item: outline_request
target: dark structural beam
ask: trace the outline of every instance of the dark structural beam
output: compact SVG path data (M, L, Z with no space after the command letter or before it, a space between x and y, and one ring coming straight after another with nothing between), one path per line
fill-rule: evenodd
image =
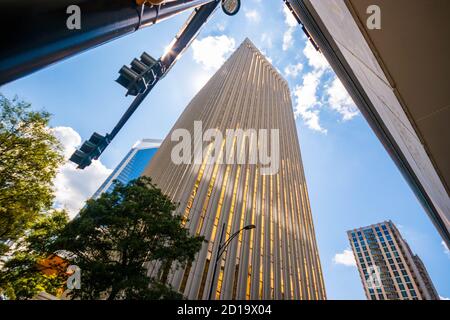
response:
M212 2L214 0L177 0L158 6L138 6L134 0L1 0L0 5L0 28L2 35L2 48L0 52L0 85L10 82L47 66L51 64L135 31L143 27L149 26L187 10ZM66 22L71 15L67 13L67 8L72 5L77 5L81 12L81 29L68 30Z

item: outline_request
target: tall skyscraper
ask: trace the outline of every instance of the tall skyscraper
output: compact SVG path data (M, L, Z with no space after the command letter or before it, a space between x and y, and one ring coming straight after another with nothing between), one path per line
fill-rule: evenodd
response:
M126 185L130 181L139 177L147 166L157 151L161 143L161 140L151 139L144 139L135 143L135 144L127 154L108 177L94 194L92 198L96 199L104 192L111 192L114 186L113 182L117 180Z
M388 221L350 231L348 231L348 235L355 257L367 298L371 300L439 300L439 296L435 289L426 269L424 265L418 256L413 254L409 246L405 241L396 227L391 221Z
M247 38L187 106L145 172L172 200L180 204L178 210L186 220L186 226L192 234L204 236L207 241L199 252L195 261L184 269L171 270L168 275L169 283L190 299L208 299L211 286L213 290L212 299L322 299L326 298L305 178L288 84ZM251 150L262 151L263 142L258 135L258 141L248 139L238 149L235 145L237 138L227 139L211 152L214 143L206 142L196 132L194 122L201 123L204 132L213 128L225 135L227 129L239 129L248 133L252 130L266 129L271 132L278 131L279 140L275 143L269 138L270 147L278 147L279 165L276 175L265 172L266 165L249 161L231 163L225 146L230 143L239 155L248 155ZM193 153L189 155L190 163L175 164L170 158L179 143L170 138L181 130L185 130L193 138L192 145ZM219 260L216 277L212 276L221 234L225 233L224 240L247 225L256 225L255 229L242 232L233 240ZM149 274L153 276L158 273L158 264L152 264L149 268ZM224 163L209 160L223 157ZM201 161L193 161L200 155ZM204 152L198 150L200 145Z

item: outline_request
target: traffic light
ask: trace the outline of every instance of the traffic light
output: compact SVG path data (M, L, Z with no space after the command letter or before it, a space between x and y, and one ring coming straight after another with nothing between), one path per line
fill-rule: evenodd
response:
M131 95L135 96L139 94L144 92L148 85L154 83L157 77L159 77L159 62L148 54L145 51L141 56L140 60L134 58L129 67L124 65L119 71L119 76L116 81L128 90L126 95Z
M79 169L83 169L91 164L92 160L97 159L110 142L108 136L103 136L97 133L93 133L89 140L84 142L81 147L74 152L69 160L77 164Z

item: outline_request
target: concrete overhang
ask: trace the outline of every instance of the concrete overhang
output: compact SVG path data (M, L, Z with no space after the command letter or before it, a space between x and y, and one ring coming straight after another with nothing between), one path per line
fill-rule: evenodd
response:
M448 246L450 246L450 29L450 1L446 0L287 0L292 9L321 50L359 108L405 177ZM369 30L367 21L371 14L366 11L372 5L378 5L381 13L381 29Z

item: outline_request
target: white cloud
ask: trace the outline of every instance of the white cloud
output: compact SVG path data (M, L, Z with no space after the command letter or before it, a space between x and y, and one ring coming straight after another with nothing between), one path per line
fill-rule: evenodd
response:
M303 51L304 54L308 60L308 64L316 70L325 71L330 70L330 66L323 54L316 50L310 42L308 41Z
M290 64L285 67L284 72L285 76L288 77L296 78L300 72L303 68L303 64L299 63L294 65L292 64Z
M91 165L83 170L77 169L75 164L67 160L74 151L81 143L81 138L76 131L69 127L56 127L51 129L53 133L61 143L64 149L64 154L66 161L59 169L59 171L54 181L55 197L55 207L60 208L65 208L68 212L70 217L74 217L83 206L85 202L98 188L109 175L113 171L106 167L99 161L93 161Z
M216 24L216 28L220 31L222 32L225 31L226 27L226 23L224 22L219 22Z
M307 59L308 63L312 68L313 70L303 76L303 83L295 87L293 92L296 104L294 112L296 116L301 116L308 127L313 130L326 134L327 130L320 125L320 109L323 105L318 96L318 89L321 79L325 72L329 70L329 65L324 57L320 53L316 51L312 45L308 42L303 52Z
M450 298L444 297L443 296L439 296L440 300L450 300Z
M265 32L261 34L261 43L266 47L270 49L273 47L273 43L272 36L269 34Z
M77 146L81 144L82 140L80 136L73 128L69 127L56 127L51 129L52 134L59 140L63 148L64 155L65 159L69 158L75 150Z
M317 95L317 91L320 79L322 72L314 71L306 74L303 78L303 83L295 87L293 92L295 99L295 108L294 112L296 116L301 116L307 126L311 129L322 133L326 133L328 131L326 129L322 128L319 122L319 109L322 105L318 99Z
M339 79L335 77L330 86L323 93L319 92L319 86L322 78L326 72L331 71L331 68L324 56L314 48L308 41L303 51L303 53L307 59L308 64L313 70L305 74L302 79L303 83L295 87L293 92L295 103L295 115L301 117L310 129L323 133L327 133L327 130L322 127L320 123L320 112L323 107L327 105L330 109L339 113L344 121L350 120L359 114L359 111ZM285 75L295 77L297 74L294 69L285 69Z
M450 258L450 251L447 245L443 240L441 243L444 249L444 253L448 255Z
M196 93L201 89L202 89L205 84L209 81L213 74L208 72L202 71L200 71L193 75L191 79L192 79L191 84L195 93Z
M292 28L288 28L285 32L283 36L283 43L282 47L283 51L286 51L293 46L293 35L294 29Z
M192 44L193 53L193 57L194 61L201 65L204 69L210 71L214 71L218 69L225 61L229 54L235 50L235 42L234 38L229 37L225 35L219 36L209 36L199 40L196 39Z
M284 34L283 37L283 43L282 47L283 51L286 51L293 46L294 41L293 38L293 34L295 30L295 28L298 24L296 20L293 15L287 7L288 6L283 6L283 11L285 18L285 23L287 27L287 29Z
M334 255L333 262L336 264L338 264L346 266L356 267L356 261L354 256L352 250L348 249L345 249L342 253L338 253Z
M245 17L251 22L257 23L259 22L261 18L260 14L257 10L253 9L254 10L249 10L245 9L244 11L245 13Z
M298 23L292 13L288 8L288 7L284 5L283 7L283 11L285 16L285 22L288 27L295 27L299 24Z
M337 111L341 115L343 120L346 121L350 120L359 114L358 108L356 106L339 79L336 76L331 85L327 90L328 98L328 104L331 109Z

